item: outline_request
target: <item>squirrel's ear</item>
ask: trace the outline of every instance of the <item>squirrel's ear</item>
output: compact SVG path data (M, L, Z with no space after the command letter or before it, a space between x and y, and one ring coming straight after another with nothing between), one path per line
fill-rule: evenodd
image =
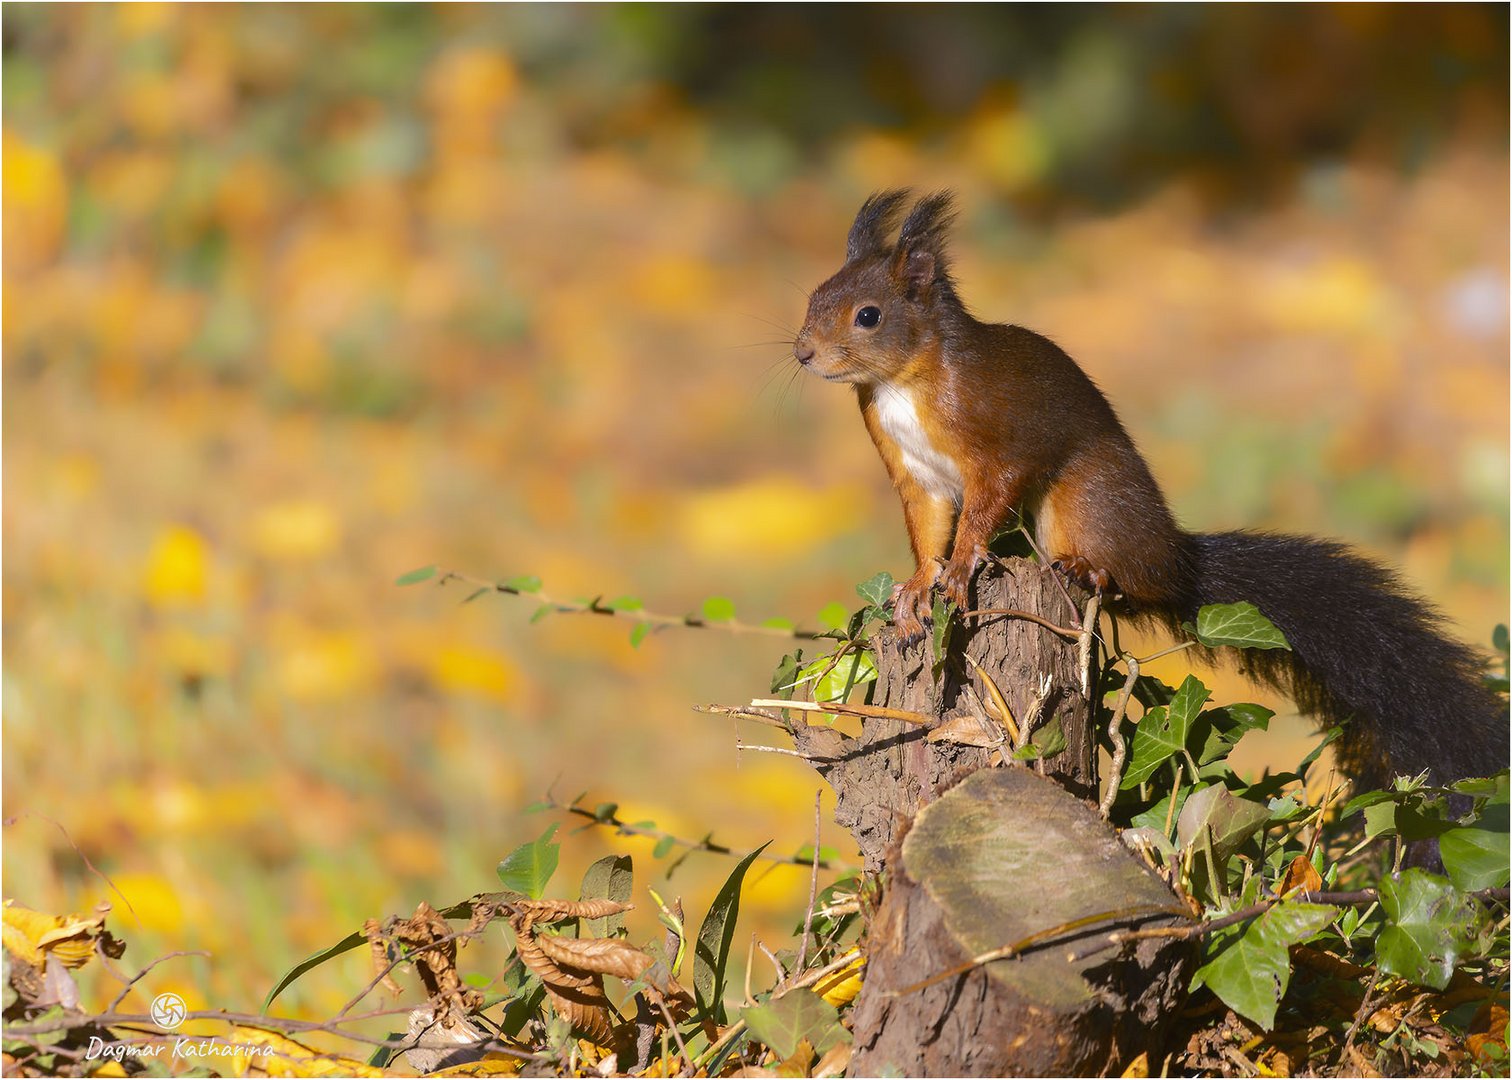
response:
M897 247L895 273L903 282L911 299L920 296L936 280L948 277L948 260L946 246L946 236L955 216L952 195L947 191L939 191L921 198L915 205L902 225Z
M888 191L874 193L866 199L859 211L850 230L847 242L846 261L851 262L863 256L886 250L889 246L889 235L908 193L905 189L896 189Z
M935 280L937 264L934 254L926 250L915 250L908 252L902 263L902 277L908 298L915 299L921 297Z

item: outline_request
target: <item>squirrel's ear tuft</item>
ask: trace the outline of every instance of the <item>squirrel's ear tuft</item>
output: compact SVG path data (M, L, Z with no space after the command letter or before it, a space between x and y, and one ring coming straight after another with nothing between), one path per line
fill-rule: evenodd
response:
M919 250L931 252L939 262L943 262L947 235L956 217L953 194L948 191L937 191L919 199L903 223L898 243L899 254Z
M890 246L889 235L900 211L909 194L905 188L873 193L868 197L858 212L849 233L847 242L846 261L850 262L863 256L887 250Z

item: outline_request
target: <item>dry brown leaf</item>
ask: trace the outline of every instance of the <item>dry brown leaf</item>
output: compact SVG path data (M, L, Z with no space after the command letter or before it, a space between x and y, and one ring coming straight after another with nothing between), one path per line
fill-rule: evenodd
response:
M1470 1026L1470 1033L1466 1039L1466 1048L1483 1065L1501 1064L1506 1062L1508 1045L1507 1041L1508 1009L1504 1002L1488 1000L1473 1017ZM1494 1057L1485 1051L1492 1046L1499 1047L1500 1054Z
M542 934L535 937L536 945L560 965L566 965L587 972L611 975L627 981L634 981L654 963L654 958L641 950L619 939L599 938L568 938Z
M774 1071L776 1076L789 1078L808 1077L816 1061L816 1054L812 1043L806 1038L800 1040L791 1056L776 1065Z
M601 975L559 965L540 945L541 939L535 935L529 913L520 913L510 919L516 933L516 951L522 962L542 980L555 1011L599 1045L610 1046L615 1044L613 1021L608 1000L605 995Z
M848 1042L839 1042L823 1055L813 1069L812 1076L816 1078L830 1078L839 1077L848 1067L852 1053L852 1044Z
M532 922L552 922L570 918L601 918L633 910L634 905L601 898L576 901L545 899L538 900L524 899L516 901L511 905L516 911L527 915Z
M1310 892L1321 891L1323 884L1322 878L1306 855L1299 854L1290 863L1276 891L1283 896L1299 889Z
M375 977L382 973L380 985L395 998L402 996L403 990L394 978L390 967L391 961L387 939L378 920L369 918L364 924L363 931L368 943Z
M387 928L388 936L407 950L415 950L413 961L428 997L437 1002L436 1022L445 1025L454 1019L460 1019L475 1011L484 999L479 991L464 986L456 966L457 940L447 920L426 902L422 901L411 918L406 920L392 920Z
M926 736L927 743L948 742L960 745L987 748L1000 746L1004 741L1004 732L984 718L971 714L961 714L945 720L930 730Z

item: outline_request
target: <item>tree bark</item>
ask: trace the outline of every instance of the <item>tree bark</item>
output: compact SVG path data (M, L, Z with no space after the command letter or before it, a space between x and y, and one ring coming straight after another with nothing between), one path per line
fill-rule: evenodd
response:
M1183 919L1167 886L1125 848L1097 812L1096 674L1079 640L1010 614L957 619L938 662L932 640L905 647L888 626L871 641L878 671L872 703L928 716L927 726L894 719L867 719L856 739L819 725L797 730L795 741L837 793L836 820L852 831L870 873L882 875L881 897L866 934L867 974L854 1014L854 1075L1087 1075L1119 1071L1142 1050L1155 1048L1186 990L1190 941L1148 938L1076 964L1067 952L1118 927L1172 925ZM989 562L974 581L974 608L1028 611L1063 629L1073 627L1088 597L1025 559ZM1065 748L1029 766L1013 760L1013 746L972 745L944 737L954 717L986 715L995 686L1018 724L1045 731L1059 725ZM1014 958L988 962L923 989L910 987L979 955L1084 917L1109 917L1040 942ZM990 735L994 722L965 729Z

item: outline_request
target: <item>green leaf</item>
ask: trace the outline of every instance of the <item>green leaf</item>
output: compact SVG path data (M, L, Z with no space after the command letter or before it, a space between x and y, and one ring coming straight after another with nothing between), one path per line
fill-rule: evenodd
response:
M434 564L409 571L401 575L396 579L395 584L399 586L406 586L416 584L430 579L437 573L438 567Z
M693 961L693 981L700 1017L710 1018L722 1026L726 1023L726 1014L722 997L729 954L738 916L741 889L745 875L750 866L771 841L746 854L735 867L719 891L701 926L695 943Z
M604 609L620 612L633 612L643 609L643 604L641 600L632 596L622 596L601 605Z
M935 666L941 664L948 649L954 624L956 609L955 603L938 594L934 599L932 609L932 655Z
M1210 647L1223 646L1263 649L1291 649L1289 644L1279 629L1267 619L1253 603L1243 601L1238 603L1206 605L1199 610L1196 622L1196 634L1201 643Z
M735 616L735 608L732 601L724 597L710 597L703 602L702 609L702 616L705 621L713 623L727 622L733 620Z
M490 587L480 587L473 590L461 603L463 605L471 603L494 590Z
M1492 634L1492 644L1496 651L1505 654L1512 650L1512 638L1509 638L1509 630L1507 624L1496 624Z
M802 659L802 650L784 655L775 668L770 681L770 692L781 696L786 699L790 699L799 680L799 672Z
M1497 804L1486 808L1480 820L1470 825L1454 827L1443 833L1438 839L1440 856L1451 880L1457 888L1467 892L1507 885L1509 880L1509 842L1508 809L1507 804Z
M555 610L553 606L549 604L541 604L535 611L529 620L531 624L535 624L549 615Z
M1215 860L1221 865L1270 820L1269 807L1233 795L1221 784L1214 784L1192 794L1187 800L1178 817L1177 836L1178 846L1184 850L1197 844L1210 832Z
M819 624L827 630L836 631L844 630L850 618L850 610L838 602L831 602L818 612L817 617Z
M883 570L866 581L857 585L856 590L860 597L876 607L882 607L891 599L894 583L893 575Z
M833 657L825 656L811 662L802 669L800 681L817 680L814 687L814 700L820 702L845 701L854 687L876 679L878 674L872 654L865 649L847 655L837 663L833 663Z
M657 859L661 859L667 856L673 849L676 845L676 837L668 835L659 838L653 850L653 857Z
M1377 936L1376 957L1380 970L1441 991L1447 986L1460 955L1474 942L1476 915L1474 904L1448 881L1419 868L1409 868L1394 879L1386 878L1378 887L1381 908L1389 924Z
M652 624L643 621L638 623L631 629L629 640L633 648L639 648L642 643L652 629Z
M504 588L521 593L535 593L541 591L542 581L537 575L518 575L509 579L502 584Z
M580 892L580 900L607 899L627 904L632 894L633 882L633 863L629 855L610 855L597 860L585 872ZM582 937L612 937L624 927L625 913L600 918L582 919L581 931Z
M794 622L790 619L780 616L776 616L764 620L759 624L763 627L777 629L790 630L794 629Z
M281 977L266 997L261 1010L265 1014L280 993L305 973L329 960L366 943L366 935L359 931L349 935L332 946L317 952L298 963Z
M1148 780L1165 762L1185 749L1189 731L1197 712L1209 694L1205 686L1192 676L1188 676L1173 696L1169 705L1149 709L1138 722L1126 771L1120 787L1124 789L1134 788Z
M812 992L796 991L762 1004L741 1009L740 1014L753 1036L784 1060L796 1054L798 1043L807 1039L816 1053L822 1054L838 1043L850 1041L850 1033L840 1023L837 1009Z
M1050 759L1065 750L1067 743L1060 717L1056 715L1047 723L1036 729L1027 743L1014 754L1014 759L1023 760Z
M496 869L497 875L505 887L524 894L534 899L540 899L558 864L560 844L550 841L559 826L554 822L535 840L517 848L500 861Z
M1257 918L1241 935L1225 944L1220 952L1194 974L1192 989L1206 985L1230 1008L1268 1030L1273 1026L1276 1010L1289 984L1290 972L1289 947L1307 940L1327 926L1338 912L1330 906L1295 902L1285 902L1273 906Z

